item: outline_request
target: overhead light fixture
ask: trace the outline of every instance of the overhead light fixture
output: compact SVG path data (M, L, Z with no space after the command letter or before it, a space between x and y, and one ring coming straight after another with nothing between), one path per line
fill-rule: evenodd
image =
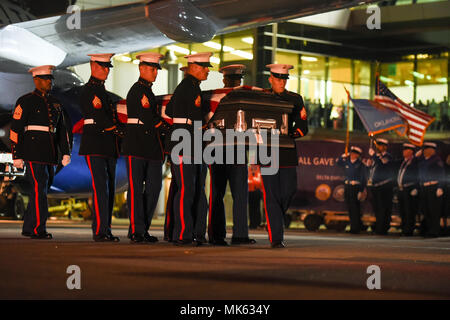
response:
M173 51L187 55L191 54L190 53L189 49L185 48L175 45L170 45L166 47L169 50ZM192 55L193 54L196 52L192 51Z
M303 74L307 74L305 75L310 74L310 70L305 70L304 69Z
M395 82L395 80L382 76L379 77L381 81L386 82Z
M447 83L447 78L443 77L442 78L438 78L437 81L438 82L443 83Z
M315 57L307 56L301 56L301 60L309 62L315 62L319 60Z
M136 59L134 61L133 59L133 64L139 65L140 64L140 60Z
M412 87L413 85L414 87L414 82L413 82L409 80L405 80L404 83L407 85Z
M253 59L253 54L251 53L240 50L235 50L229 53L231 53L231 54L239 56L246 59L251 60Z
M242 38L241 41L245 43L253 45L254 41L253 37L244 37L246 38Z
M237 49L227 46L223 46L223 50L225 52L230 53L237 56L241 57L245 59L252 60L253 58L253 54L245 51L239 50L235 50ZM208 42L203 43L203 45L213 49L220 50L222 47L220 44L212 41L208 41Z
M409 72L414 76L418 78L423 79L425 78L425 75L415 71L411 71L413 72Z
M218 43L212 41L209 41L202 43L203 45L208 47L211 48L218 50L220 50L222 46Z

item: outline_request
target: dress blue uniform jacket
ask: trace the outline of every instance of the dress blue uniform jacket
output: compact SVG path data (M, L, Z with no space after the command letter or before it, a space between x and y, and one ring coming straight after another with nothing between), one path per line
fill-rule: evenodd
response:
M104 85L104 81L91 77L88 83L84 85L81 92L80 101L83 117L85 119L93 119L95 124L85 124L83 127L83 132L80 145L79 155L89 155L102 156L112 158L117 158L119 153L119 142L117 137L113 131L118 123L117 112L110 99Z
M419 184L418 169L418 158L412 157L411 159L398 161L396 163L396 180L395 182L398 187L412 187L417 188Z
M152 91L152 83L140 78L131 88L127 95L127 115L128 119L139 119L139 124L134 124L128 123L122 143L122 155L134 156L146 159L164 161L164 153L158 130L158 127L161 126L163 120L157 111L157 105L155 96Z
M372 181L372 186L376 186L378 184L384 184L391 181L393 178L392 162L393 158L390 153L386 152L382 154L377 153L372 156L374 163L369 169L369 174L368 179Z
M12 124L10 134L12 153L14 159L22 159L26 161L30 161L56 165L58 161L58 152L62 155L71 155L70 147L69 134L65 125L62 106L58 100L51 95L41 93L38 89L19 98L15 106ZM26 126L36 126L49 127L49 132L30 130L26 130Z
M419 172L419 176L420 184L422 185L427 182L438 181L438 187L442 188L445 184L445 175L443 163L439 156L435 154L435 155L431 156L430 158L426 159L422 157L418 164Z
M284 100L292 103L294 107L288 117L288 132L291 136L291 134L297 133L299 137L305 136L308 132L308 123L307 119L301 119L301 111L305 108L304 103L302 98L299 94L286 90L280 94L275 94L271 88L266 92L270 92ZM298 165L297 151L296 146L293 148L280 148L280 152L279 156L280 162L280 167L294 167Z
M341 156L338 160L337 164L342 167L344 167L345 173L345 177L346 181L357 181L359 182L360 190L363 190L365 188L366 180L366 168L362 162L361 159L357 159L355 162L351 162L350 157L343 157Z

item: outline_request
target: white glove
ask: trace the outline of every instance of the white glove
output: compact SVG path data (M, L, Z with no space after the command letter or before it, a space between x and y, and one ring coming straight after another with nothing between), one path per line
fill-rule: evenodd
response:
M369 155L372 156L375 154L375 150L372 148L370 148L368 152Z
M72 158L68 155L64 155L62 161L63 162L61 162L64 167L68 165L69 163L70 165L71 159Z
M410 195L415 197L416 196L418 195L418 190L417 189L413 189L410 193Z
M436 191L436 195L437 197L441 197L443 194L444 193L442 188L438 188Z
M422 154L422 149L418 150L415 154L415 157L420 157Z
M348 153L344 153L340 156L343 158L349 157L348 156L349 154Z
M14 159L13 162L13 166L20 169L23 169L24 163L25 162L21 159Z
M366 190L365 190L358 192L357 197L358 201L365 201L367 196L367 194Z

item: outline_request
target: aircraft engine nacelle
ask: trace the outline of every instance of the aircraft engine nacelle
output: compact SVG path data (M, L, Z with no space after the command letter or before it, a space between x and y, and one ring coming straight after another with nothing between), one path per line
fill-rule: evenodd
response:
M186 43L195 42L200 42L200 43L211 40L215 35L218 29L211 19L197 8L188 0L166 0L164 1L156 1L149 4L146 8L146 15L151 22L163 33L169 38L178 42Z

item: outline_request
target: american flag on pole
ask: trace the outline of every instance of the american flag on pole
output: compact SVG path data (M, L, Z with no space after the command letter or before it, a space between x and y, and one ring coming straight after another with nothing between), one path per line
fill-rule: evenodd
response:
M435 120L435 118L407 104L400 99L387 88L385 84L380 81L377 76L376 83L375 97L374 100L386 107L402 116L406 121L408 125L406 136L410 142L418 146L422 146L427 127Z

